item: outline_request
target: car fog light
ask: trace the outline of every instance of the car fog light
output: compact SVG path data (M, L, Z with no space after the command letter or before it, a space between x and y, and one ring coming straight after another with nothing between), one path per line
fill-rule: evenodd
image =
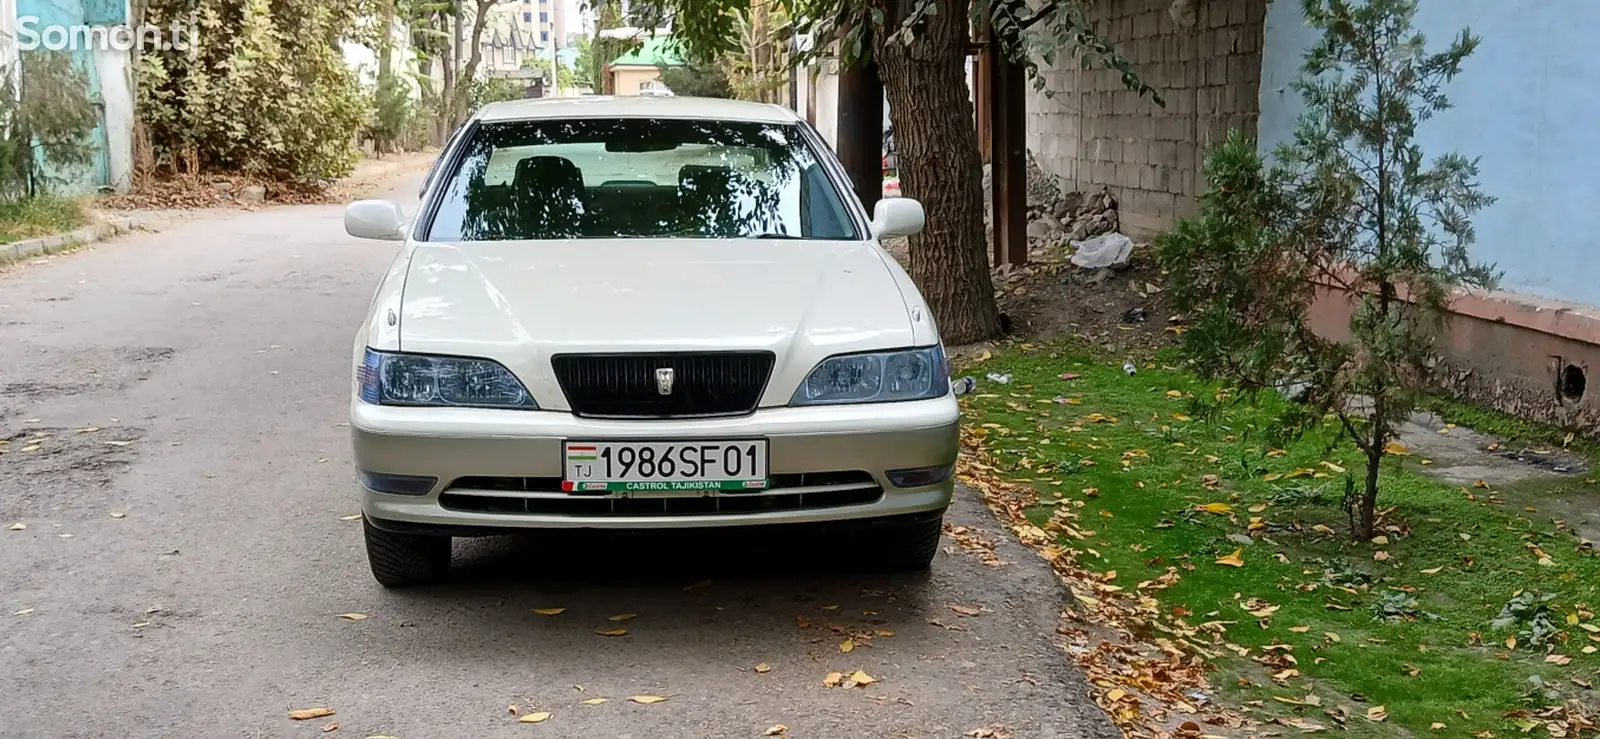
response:
M949 479L953 467L949 465L936 466L887 471L887 476L894 486L904 488L924 487L941 483Z
M437 477L387 474L361 471L358 476L363 487L375 492L402 495L419 496L428 494L437 482Z

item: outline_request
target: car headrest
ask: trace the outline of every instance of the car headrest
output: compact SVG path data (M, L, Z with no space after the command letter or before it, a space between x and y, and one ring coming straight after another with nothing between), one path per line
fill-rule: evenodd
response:
M517 192L526 192L532 189L555 190L568 190L575 189L581 192L583 187L582 173L575 164L566 158L554 156L534 156L520 160L516 167L513 184Z
M711 172L725 172L730 173L734 170L729 166L715 165L699 165L692 164L688 165L683 165L679 170L679 182L680 186L686 181L694 179Z

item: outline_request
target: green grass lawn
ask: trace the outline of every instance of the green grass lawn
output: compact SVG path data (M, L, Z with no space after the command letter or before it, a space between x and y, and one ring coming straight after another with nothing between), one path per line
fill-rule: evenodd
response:
M1351 735L1510 736L1534 726L1539 736L1559 735L1541 725L1559 717L1547 707L1572 700L1600 704L1587 686L1600 670L1600 627L1589 607L1600 602L1600 561L1535 506L1501 503L1512 492L1444 485L1421 475L1418 456L1390 456L1382 475L1383 539L1353 544L1341 503L1348 474L1361 479L1363 459L1349 444L1331 448L1337 432L1333 422L1295 441L1273 441L1273 420L1282 400L1262 396L1260 407L1236 402L1178 369L1173 356L1126 376L1121 364L1059 346L1009 350L962 370L979 378L978 389L962 402L1001 476L1032 485L1046 504L1027 511L1034 523L1044 527L1058 504L1077 510L1082 537L1061 539L1089 568L1110 573L1129 591L1176 566L1180 581L1154 594L1168 614L1223 632L1213 685L1259 719L1275 717L1338 729L1342 717ZM1490 624L1519 593L1545 613L1500 630ZM984 379L987 373L1011 373L1009 385ZM1530 690L1533 675L1543 681L1545 690Z
M44 195L31 198L7 202L0 202L0 244L66 232L84 225L89 222L89 216L81 199Z

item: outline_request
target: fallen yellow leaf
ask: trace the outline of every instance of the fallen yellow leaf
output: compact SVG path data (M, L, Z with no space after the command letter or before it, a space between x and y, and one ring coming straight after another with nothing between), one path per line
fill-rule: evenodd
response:
M541 608L533 610L535 613L541 615L557 615L564 612L566 608Z
M1388 552L1379 550L1379 551L1374 553L1373 558L1376 561L1387 561L1391 558Z
M1444 568L1442 567L1438 567L1421 570L1422 574L1432 575L1437 574Z
M1406 456L1410 454L1409 449L1403 444L1399 442L1389 442L1384 449L1385 453L1398 456Z
M759 663L754 667L754 671L761 674L764 674L770 671L771 669L770 665L766 663Z
M26 524L18 522L20 523L15 523L8 526L8 530L13 531L21 531L27 528Z
M1119 689L1113 689L1106 694L1106 701L1114 703L1119 701L1126 696L1126 691Z
M1263 481L1269 481L1267 482L1278 480L1284 476L1280 473L1270 473L1262 477Z
M1308 625L1299 626L1291 627L1288 630L1294 633L1306 633L1310 631L1311 627Z
M328 733L336 731L340 728L340 722L331 722L321 728L322 733Z
M851 639L847 639L839 645L839 650L844 653L852 652L855 647L855 642Z
M1320 464L1329 470L1336 473L1342 473L1347 472L1345 468L1339 465L1329 461L1322 461Z
M662 702L668 700L664 697L651 695L636 695L629 698L630 701L641 704L653 704Z
M830 672L825 677L823 682L825 686L832 687L839 685L843 679L842 673L838 672Z
M1234 553L1217 559L1215 564L1234 567L1242 567L1246 565L1242 557L1242 549L1237 549Z
M634 618L638 615L634 613L623 613L608 617L608 621L619 622L629 620Z
M858 686L863 686L877 682L877 680L866 673L862 671L855 671L850 677L851 682Z
M1335 533L1333 529L1323 524L1316 524L1311 527L1312 531L1327 535L1334 535Z
M1380 705L1371 707L1367 709L1366 715L1369 720L1376 722L1381 722L1387 719L1388 715L1385 706Z
M369 617L367 614L357 613L345 613L339 615L339 618L352 621L359 621L367 619Z
M585 705L599 705L608 701L610 699L603 697L595 697L597 698L592 698L581 701Z
M362 518L362 514L353 514L340 517L340 520L345 521L356 521ZM115 518L117 514L113 514Z
M114 519L121 519L126 517L126 512L114 511L109 513L109 516Z
M549 719L552 713L543 711L524 715L519 718L519 723L539 723Z
M1230 504L1218 502L1213 502L1204 504L1198 506L1198 509L1207 512L1219 514L1229 513L1232 509Z
M765 736L776 736L784 734L788 731L788 726L781 724L777 724L767 729L764 733Z
M1171 415L1173 419L1182 422L1187 422L1192 420L1192 418L1185 414L1175 413Z
M960 615L971 617L975 617L981 615L981 610L967 606L951 604L949 606L950 610Z
M598 635L610 637L621 636L627 633L627 629L617 628L618 629L602 630L594 632Z
M1430 729L1436 731L1442 730L1448 727L1446 724L1441 722L1432 722L1430 725Z
M291 710L289 714L291 719L296 720L306 720L331 716L335 714L334 710L324 707L316 707L314 708Z

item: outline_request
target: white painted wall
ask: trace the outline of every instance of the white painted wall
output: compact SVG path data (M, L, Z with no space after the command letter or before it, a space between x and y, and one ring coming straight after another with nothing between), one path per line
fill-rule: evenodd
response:
M108 152L107 168L108 184L116 193L126 193L132 188L133 162L133 131L135 111L134 89L130 64L131 52L112 49L102 49L91 52L100 87L101 97L105 107L104 125Z

